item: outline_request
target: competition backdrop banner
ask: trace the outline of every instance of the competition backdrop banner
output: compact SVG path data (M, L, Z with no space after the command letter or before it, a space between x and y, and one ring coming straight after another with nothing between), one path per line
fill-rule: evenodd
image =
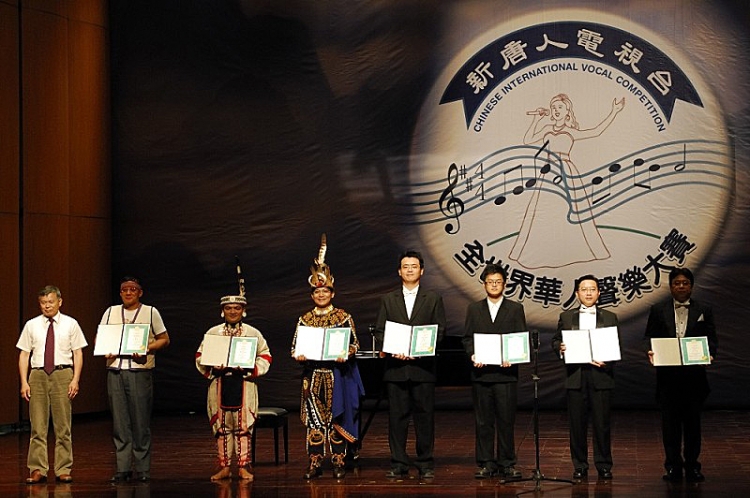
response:
M616 403L620 406L650 406L655 375L644 356L642 338L649 306L669 296L667 276L672 267L688 266L697 276L694 297L714 305L721 349L710 369L712 406L748 406L736 385L750 388L750 374L744 360L750 345L742 326L750 319L750 309L741 302L750 273L748 266L748 24L743 2L631 1L590 9L590 2L471 1L333 3L285 2L283 6L257 6L255 2L130 2L112 7L115 197L115 275L137 273L145 283L144 301L161 309L173 343L158 359L157 409L190 411L202 406L206 388L191 362L205 330L219 322L219 297L236 291L233 268L235 254L242 260L248 292L248 323L262 330L275 357L269 374L261 382L261 403L296 406L300 368L291 358L290 346L297 317L312 307L306 276L322 232L328 235L327 259L337 279L334 304L352 313L362 349L373 349L370 331L382 294L398 286L397 255L406 248L421 250L427 260L423 285L442 292L448 314L448 340L443 344L441 382L464 386L469 361L458 352L466 305L484 296L479 276L486 263L499 263L509 270L505 297L523 303L530 328L541 331L539 362L542 406L562 407L563 364L553 356L549 343L561 310L575 308L574 279L591 272L600 280L601 304L619 315L622 359L617 366ZM521 367L520 404L529 406L531 398L530 364ZM470 406L470 394L460 389L443 402Z

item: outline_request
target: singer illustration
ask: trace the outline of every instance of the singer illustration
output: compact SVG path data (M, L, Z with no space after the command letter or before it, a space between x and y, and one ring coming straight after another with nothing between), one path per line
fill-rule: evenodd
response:
M526 113L534 117L523 139L526 145L548 143L549 151L557 154L561 159L563 181L559 184L567 188L567 201L555 195L541 195L541 187L534 189L526 209L517 238L508 257L527 269L546 268L557 268L576 263L607 259L610 255L593 219L583 221L590 213L591 206L577 168L569 156L576 141L600 136L609 126L624 107L625 99L613 99L611 112L595 128L581 129L575 117L572 101L566 94L558 94L551 99L549 109L541 107ZM539 253L532 248L547 247L553 239L560 251ZM548 116L552 123L542 124L542 119Z

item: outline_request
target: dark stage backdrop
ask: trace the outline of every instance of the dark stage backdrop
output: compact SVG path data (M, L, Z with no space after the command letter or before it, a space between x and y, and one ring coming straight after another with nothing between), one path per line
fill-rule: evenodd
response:
M748 194L748 24L743 2L647 1L592 2L506 1L234 1L111 1L114 138L114 275L139 274L145 286L143 301L161 310L173 344L157 358L157 411L203 411L206 385L194 366L194 354L206 330L219 322L219 297L236 291L234 256L243 262L249 301L247 322L262 330L275 357L269 374L259 382L262 404L296 408L299 396L299 369L289 356L296 318L312 306L307 279L323 231L328 237L327 259L337 281L335 304L353 314L363 347L370 349L368 325L374 321L381 295L397 286L397 254L407 247L422 250L427 261L423 285L441 291L447 304L449 336L461 335L466 304L483 296L477 277L488 260L501 261L512 273L506 297L524 302L530 326L541 330L540 390L543 407L563 406L563 368L548 346L561 308L571 306L572 280L593 271L606 286L607 305L621 317L622 360L617 368L616 402L621 407L651 405L654 376L639 348L649 304L668 296L667 269L684 264L697 271L696 298L714 304L721 348L711 371L712 407L747 407L750 308L743 301L750 280ZM564 94L579 124L577 130L566 119L553 123L555 95ZM442 364L441 378L461 384L461 358ZM521 367L521 405L531 404L530 365ZM444 403L468 403L469 396L458 387ZM558 126L553 134L532 136L537 118L540 126ZM562 125L567 127L567 143L557 143Z

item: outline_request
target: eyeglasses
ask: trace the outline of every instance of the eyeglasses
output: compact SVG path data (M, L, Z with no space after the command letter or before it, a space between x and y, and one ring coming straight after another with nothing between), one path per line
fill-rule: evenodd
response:
M120 289L120 293L122 293L122 294L130 292L131 293L136 293L140 291L140 288L138 287L123 287Z
M504 280L487 280L486 279L485 284L492 285L502 285L504 282Z

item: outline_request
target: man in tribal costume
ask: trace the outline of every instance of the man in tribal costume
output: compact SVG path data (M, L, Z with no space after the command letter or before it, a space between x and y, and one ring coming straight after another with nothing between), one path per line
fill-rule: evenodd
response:
M250 449L252 432L258 409L258 391L254 380L268 372L272 359L268 345L259 330L249 325L242 323L247 303L244 293L244 285L240 284L240 295L222 297L220 302L224 323L210 328L206 334L229 336L257 337L257 349L254 369L249 369L202 365L201 360L204 346L203 341L196 354L196 366L203 376L210 380L207 399L207 410L213 433L217 439L219 471L211 477L212 482L230 478L231 472L230 468L232 456L236 456L239 478L246 481L252 481L254 477L252 473Z
M359 436L357 417L360 397L364 395L364 391L354 356L359 347L353 319L345 310L334 307L331 301L335 294L333 285L334 279L325 261L326 238L323 234L318 257L314 261L308 281L311 287L311 297L315 304L314 308L299 318L291 349L292 357L303 365L300 419L306 427L306 447L309 458L309 466L303 477L310 480L322 474L321 467L327 451L330 451L334 478L339 479L345 476L345 461L348 445L356 442ZM347 353L333 361L319 361L311 360L296 352L299 326L322 328L332 328L349 327L351 331Z

